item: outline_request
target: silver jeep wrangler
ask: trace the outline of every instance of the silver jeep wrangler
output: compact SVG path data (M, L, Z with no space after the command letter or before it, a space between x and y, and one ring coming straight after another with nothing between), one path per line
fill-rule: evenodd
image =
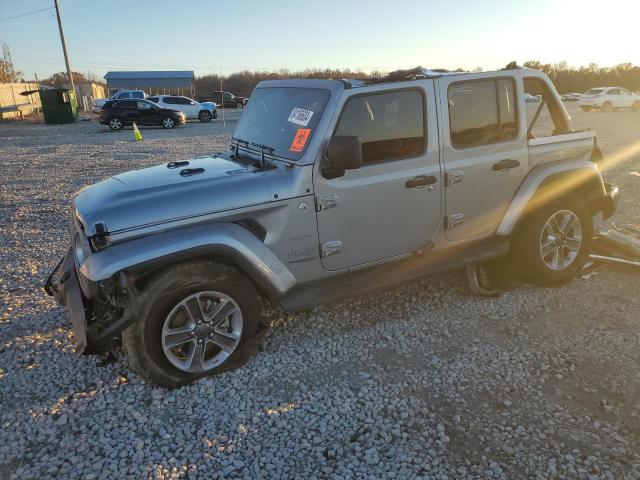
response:
M228 368L263 327L263 302L268 301L290 312L434 273L509 255L511 264L522 280L542 285L557 285L568 281L578 273L590 250L593 215L612 215L619 189L604 183L596 162L599 155L594 131L573 132L570 118L550 80L540 71L511 67L500 71L479 73L452 73L419 69L396 72L374 82L330 80L262 81L255 89L225 153L122 173L79 191L73 201L70 250L47 281L46 290L67 307L80 352L102 352L121 340L134 369L152 383L173 387ZM547 136L535 138L532 131L543 106L550 112L554 130ZM525 92L533 89L543 98L532 119L525 112Z

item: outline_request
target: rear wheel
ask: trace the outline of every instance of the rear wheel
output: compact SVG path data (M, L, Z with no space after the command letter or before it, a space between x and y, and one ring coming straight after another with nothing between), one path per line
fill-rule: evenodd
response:
M199 120L204 123L207 123L211 121L212 117L212 116L211 112L207 111L201 111L199 115Z
M591 107L586 106L582 106L581 109L585 112L589 112L591 109Z
M121 119L117 117L116 117L109 119L109 126L112 130L116 131L122 129L123 125L123 123Z
M512 252L514 268L519 277L528 282L539 285L555 286L568 282L579 274L591 248L593 221L590 212L580 203L571 199L561 199L549 205L544 206L528 215L523 221L513 241Z
M139 297L138 302L141 307L137 321L123 332L123 341L131 365L138 374L149 382L171 388L190 383L202 377L218 373L233 363L243 341L257 334L262 308L261 298L253 286L239 271L228 265L211 261L201 261L175 265L152 279Z
M613 111L613 107L612 103L607 101L603 104L602 109L603 112L609 112Z
M243 104L241 103L237 103L236 105L236 109L241 109L243 108Z
M162 124L163 128L168 129L172 129L175 125L175 121L173 118L169 117L165 117L164 119L163 117Z

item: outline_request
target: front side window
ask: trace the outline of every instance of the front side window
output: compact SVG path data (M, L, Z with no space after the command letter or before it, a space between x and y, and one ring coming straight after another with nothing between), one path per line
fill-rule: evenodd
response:
M612 95L619 95L621 93L619 89L612 89L608 91L607 94Z
M132 92L131 94L131 98L138 99L140 99L144 98L144 93L142 92Z
M490 144L507 141L517 137L517 110L515 96L515 88L513 80L509 79L498 79L462 82L453 84L449 87L448 96L451 144L456 148L465 148Z
M175 97L176 103L182 105L189 105L191 102L191 100L185 97Z
M175 104L176 102L174 97L165 97L164 96L163 103L168 104Z
M149 110L152 108L152 104L148 102L142 101L138 101L137 104L137 108L143 110Z
M426 143L424 123L424 99L419 90L404 90L387 93L363 95L354 97L348 100L343 109L333 136L356 136L360 138L362 147L362 158L363 164L380 162L405 158L417 155L424 151Z
M148 100L154 103L158 103L159 99L159 97L149 97Z

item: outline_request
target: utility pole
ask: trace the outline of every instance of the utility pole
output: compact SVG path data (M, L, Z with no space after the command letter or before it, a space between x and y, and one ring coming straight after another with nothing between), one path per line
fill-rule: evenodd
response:
M75 93L75 87L70 66L69 60L66 47L62 23L59 9L58 0L54 0L55 7L59 29L61 40L65 61L67 73L72 91Z

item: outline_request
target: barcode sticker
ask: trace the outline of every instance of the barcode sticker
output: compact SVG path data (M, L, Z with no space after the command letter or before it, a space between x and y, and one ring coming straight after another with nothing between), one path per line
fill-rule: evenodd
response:
M295 107L291 112L288 118L288 122L294 123L306 127L309 123L314 113L313 111L308 110L297 107Z

